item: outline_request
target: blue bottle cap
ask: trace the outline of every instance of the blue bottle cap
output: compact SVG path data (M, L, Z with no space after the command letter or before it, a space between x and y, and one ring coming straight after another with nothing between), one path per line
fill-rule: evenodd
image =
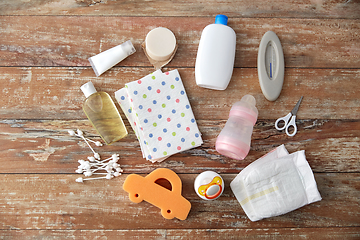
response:
M227 25L228 17L225 15L220 15L222 14L218 15L215 17L215 24L220 24Z

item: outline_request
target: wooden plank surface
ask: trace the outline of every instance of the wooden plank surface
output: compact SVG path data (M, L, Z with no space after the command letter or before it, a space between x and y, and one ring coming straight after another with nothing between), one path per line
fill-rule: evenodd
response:
M137 204L130 201L126 192L121 189L125 176L108 181L92 181L81 184L74 182L78 175L31 174L33 175L13 174L0 176L1 188L1 216L6 216L1 221L0 229L103 229L163 229L164 227L172 229L191 229L195 228L204 229L230 229L303 228L352 227L358 227L360 212L359 199L360 177L359 173L347 173L341 174L323 173L314 175L323 199L319 202L308 205L285 215L256 222L251 222L246 216L230 189L229 184L236 174L223 174L225 189L222 197L215 201L202 201L193 190L194 174L179 174L183 184L183 196L191 202L192 207L188 217L185 221L175 219L170 221L162 217L159 209L145 202Z
M197 120L226 120L232 104L240 100L243 95L252 94L256 99L259 112L259 119L276 119L282 115L286 115L293 107L301 96L305 96L302 103L297 116L298 119L350 119L355 120L360 118L360 102L359 96L360 69L286 69L284 83L281 95L276 102L270 102L266 100L261 91L256 68L234 68L233 76L227 91L217 91L196 87L194 68L179 68L179 72ZM0 119L86 119L81 107L85 97L79 89L81 85L91 80L99 90L108 92L114 99L114 92L124 87L126 83L133 81L152 72L153 68L120 67L112 69L101 77L97 78L91 68L61 68L57 67L39 68L2 67L0 78L3 89L0 98ZM164 70L171 70L174 68L165 68Z
M229 0L221 1L170 1L50 0L34 1L14 0L0 2L0 165L0 239L240 239L354 239L360 239L360 36L360 0L252 1ZM140 47L149 31L159 25L174 31L179 46L175 57L163 70L178 69L204 141L202 146L172 156L162 163L152 164L143 159L138 142L123 114L129 135L115 144L95 149L103 156L119 153L124 174L114 179L76 183L78 160L87 158L91 153L85 144L66 132L80 128L94 140L101 140L80 108L85 98L78 87L91 80L97 89L108 92L111 96L126 83L140 78L154 71ZM283 143L290 152L304 150L315 177L322 200L281 216L250 222L228 186L232 179L249 164ZM194 69L198 45L203 28L214 21L214 16L221 13L229 16L229 24L237 34L235 66L232 79L226 91L217 91L196 87ZM183 182L183 194L193 205L186 221L164 219L157 208L145 202L133 204L121 186L129 173L147 174L159 167L166 167L178 173ZM214 148L217 136L226 123L231 106L245 94L251 94L256 98L259 116L253 132L250 153L242 162L218 154ZM274 102L266 101L259 86L256 66L259 43L264 33L270 29L279 36L285 55L285 81L280 97ZM130 39L133 43L137 52L97 78L86 59ZM225 181L225 193L216 201L203 201L194 193L193 184L197 174L210 169L221 174ZM274 121L290 111L300 96L304 96L297 118L298 133L292 138L274 128Z
M345 1L341 0L323 1L310 0L300 1L288 1L284 0L280 1L260 0L222 0L221 2L213 0L203 1L199 0L185 1L172 0L146 1L121 1L99 0L61 0L32 1L12 0L11 3L5 1L0 3L0 15L91 15L114 16L160 16L164 17L183 16L187 17L192 16L201 16L205 17L212 16L222 13L232 17L256 17L299 18L359 18L359 14L360 8L358 0L351 0Z
M167 66L171 67L178 66L194 67L198 44L203 28L215 20L211 17L192 18L176 17L167 18L155 17L118 17L56 16L0 16L0 22L2 26L0 30L0 47L2 55L0 59L0 66L90 66L88 58L131 39L138 52L142 52L140 45L145 39L146 34L152 29L159 26L165 26L175 33L179 46L176 56ZM256 67L257 53L260 41L266 31L271 30L277 33L281 41L284 53L286 67L309 68L356 68L360 63L359 37L360 20L328 19L259 18L229 18L229 24L237 34L237 43L235 61L235 67ZM151 66L143 53L133 55L120 63L121 66Z
M37 237L40 238L63 239L67 238L80 239L129 239L133 238L140 239L193 239L229 239L236 240L240 237L243 239L264 239L268 238L273 239L290 240L302 238L309 239L326 240L331 239L335 240L340 239L357 240L359 235L357 228L338 228L280 228L258 229L179 229L164 229L122 230L0 230L0 234L6 239L20 238L26 240L32 240Z
M149 164L142 156L139 144L133 132L124 139L109 146L98 147L94 149L103 156L110 156L114 153L120 154L120 163L126 173L148 173L159 167L166 167L181 173L198 173L208 169L211 169L220 173L237 173L250 163L264 155L278 145L285 144L290 153L301 150L306 150L307 159L312 168L316 172L359 172L360 121L316 120L298 121L298 133L292 138L274 128L274 121L258 121L254 128L250 153L244 160L240 161L223 156L216 152L214 148L216 139L219 133L224 126L225 121L219 121L199 120L198 124L203 135L204 144L199 148L193 149L177 154L160 164ZM5 120L0 122L0 149L1 155L0 164L4 167L0 168L0 173L74 173L78 165L77 160L82 159L86 160L92 153L83 141L75 137L70 137L67 131L79 128L93 139L101 140L87 120L62 121L48 120L35 121L29 120ZM126 127L131 131L130 124Z

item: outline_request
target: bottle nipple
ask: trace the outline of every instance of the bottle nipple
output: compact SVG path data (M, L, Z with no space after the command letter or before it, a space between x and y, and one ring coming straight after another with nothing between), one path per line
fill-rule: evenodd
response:
M242 97L241 101L244 102L245 102L253 106L257 105L256 104L256 99L251 95L246 95Z

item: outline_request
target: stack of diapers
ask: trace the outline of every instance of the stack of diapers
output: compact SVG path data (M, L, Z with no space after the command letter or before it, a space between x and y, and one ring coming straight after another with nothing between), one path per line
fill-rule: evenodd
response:
M125 87L115 92L115 97L129 121L140 143L143 157L152 162L160 162L172 155L201 145L203 142L187 96L179 74L177 70L163 73L159 70L140 79L126 84Z
M261 219L281 215L289 212L308 204L321 200L314 177L313 173L306 159L304 150L289 154L284 145L282 145L252 163L242 170L230 184L232 190L240 204L251 221L257 221Z

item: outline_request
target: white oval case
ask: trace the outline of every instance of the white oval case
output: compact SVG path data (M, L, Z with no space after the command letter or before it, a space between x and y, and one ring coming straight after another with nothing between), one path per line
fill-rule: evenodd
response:
M260 43L258 54L257 65L259 81L261 89L265 97L270 101L275 101L280 94L282 87L284 79L284 57L282 47L279 39L275 33L271 31L267 31L264 35Z

